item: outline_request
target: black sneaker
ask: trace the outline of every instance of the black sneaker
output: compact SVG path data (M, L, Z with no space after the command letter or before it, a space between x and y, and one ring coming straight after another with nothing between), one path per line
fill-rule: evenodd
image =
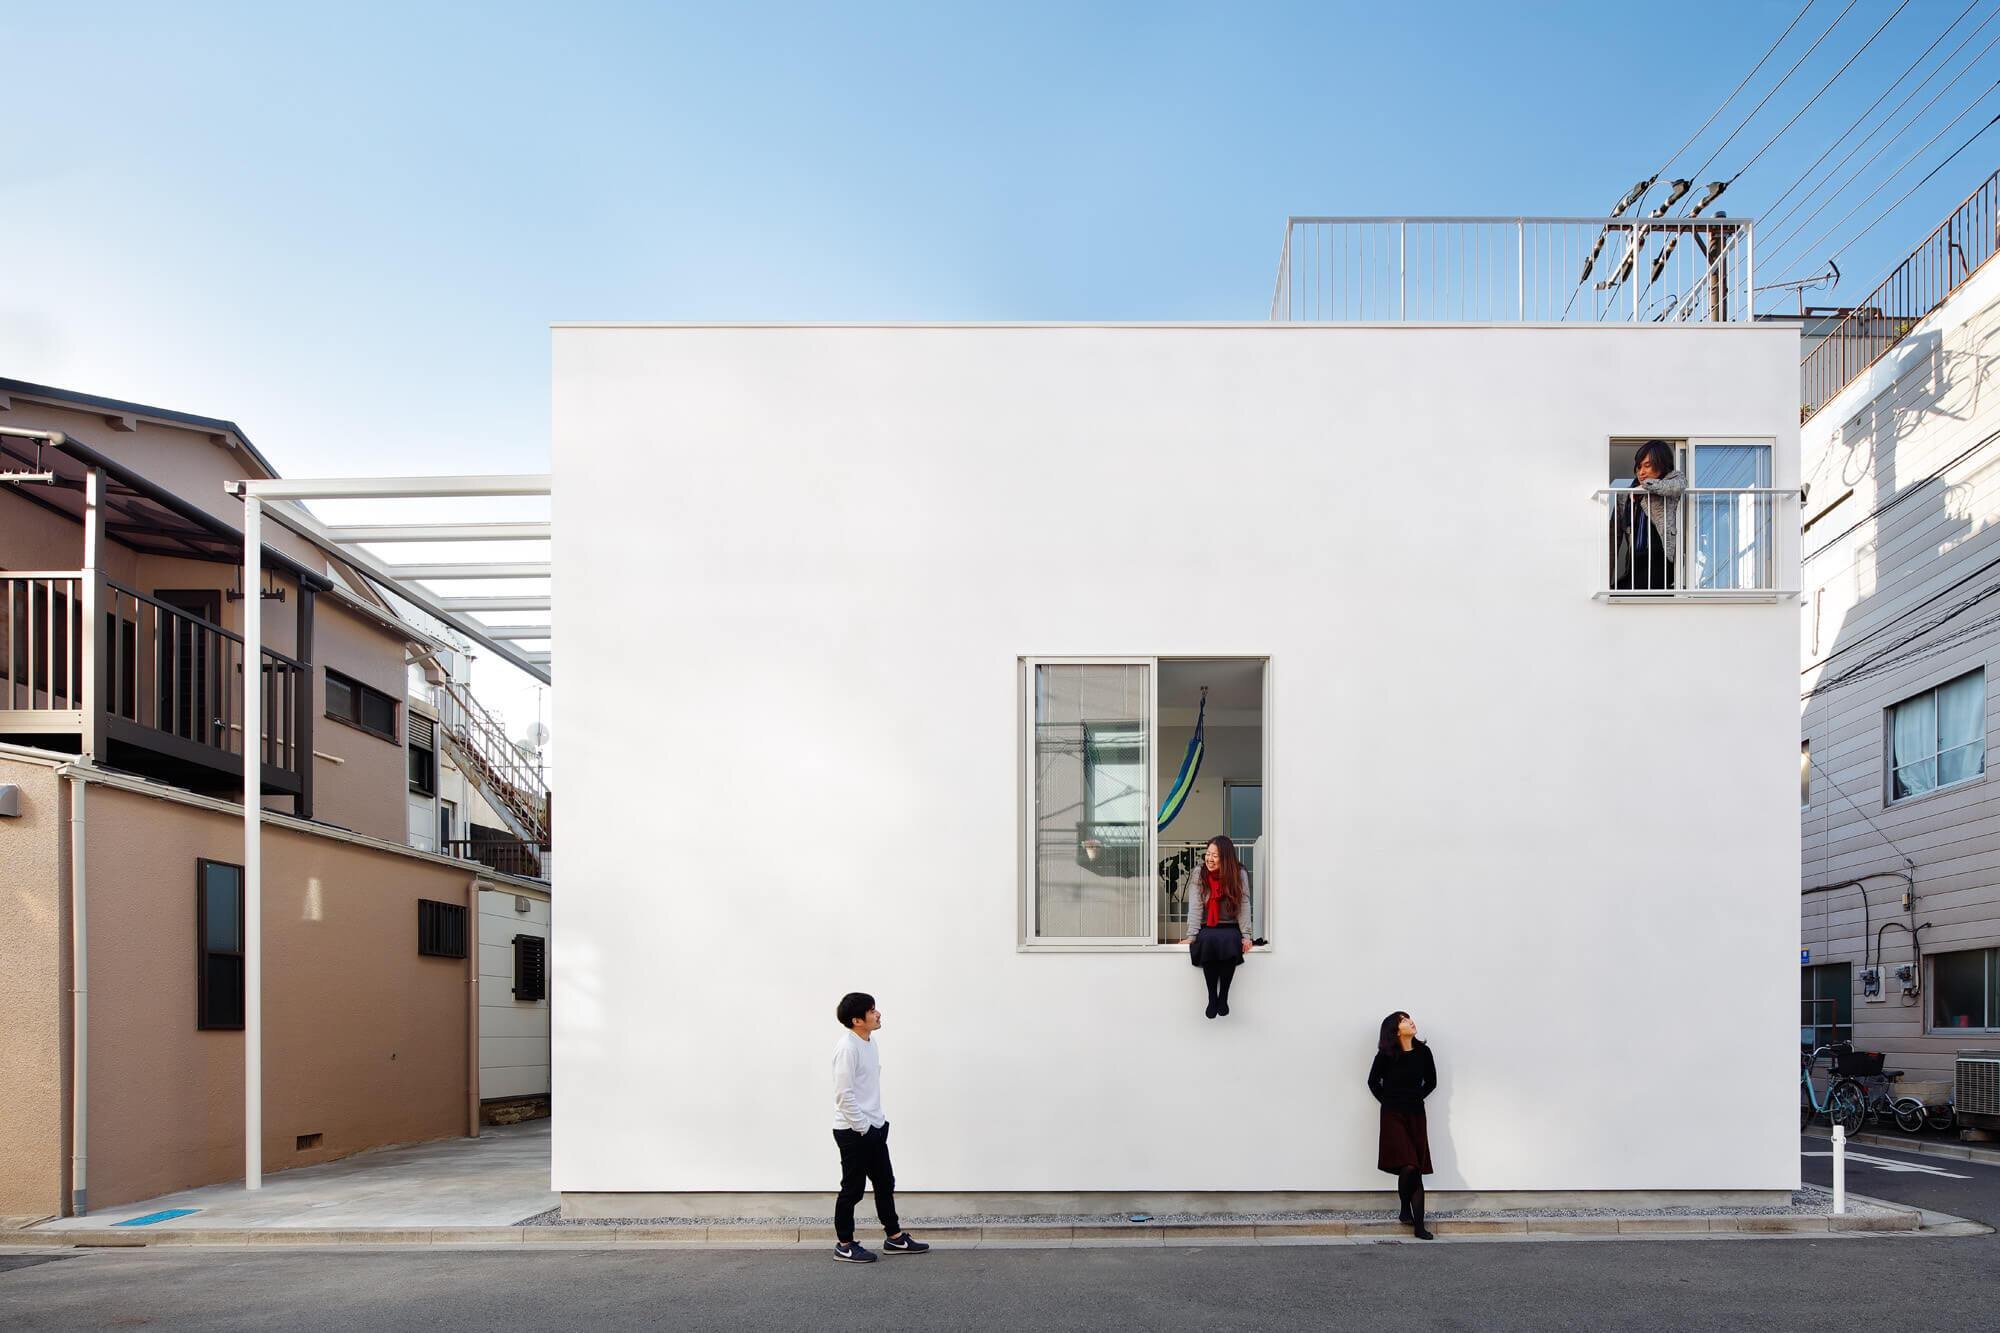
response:
M891 1254L922 1254L928 1252L930 1245L917 1240L907 1232L903 1232L898 1237L887 1239L882 1246L884 1252Z
M837 1261L860 1263L871 1263L876 1261L877 1255L856 1242L837 1243L834 1249L834 1256Z

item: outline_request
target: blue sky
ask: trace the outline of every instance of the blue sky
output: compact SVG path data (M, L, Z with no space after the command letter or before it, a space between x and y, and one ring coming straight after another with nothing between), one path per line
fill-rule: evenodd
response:
M0 214L0 373L237 419L288 473L542 468L547 452L547 324L577 318L1257 319L1265 311L1287 213L1601 213L1693 131L1795 15L1800 0L1732 4L1703 26L1677 10L1597 4L948 5L124 5L14 1L0 15L10 74L0 135L9 165ZM1917 0L1722 204L1735 216L1758 212L1965 7L1961 0ZM1997 130L1843 258L1851 300L1993 168ZM1892 10L1897 0L1862 0L1705 176L1732 173ZM1847 2L1819 0L1778 55L1677 169L1692 168ZM1994 83L1997 48L1879 163L1867 186ZM1994 96L1847 228L1856 229L2000 107ZM1932 60L1937 61L1997 3L1982 0ZM1947 73L2000 35L1996 21ZM1866 185L1821 218L1830 225Z

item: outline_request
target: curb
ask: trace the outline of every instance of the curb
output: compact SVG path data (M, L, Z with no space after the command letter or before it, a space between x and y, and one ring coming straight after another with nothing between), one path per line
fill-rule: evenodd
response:
M1969 1145L1958 1145L1865 1131L1848 1137L1847 1143L1894 1149L1915 1154L2000 1166L2000 1148L1985 1148ZM1802 1130L1803 1136L1831 1141L1831 1131L1815 1125Z
M0 1247L124 1248L226 1246L426 1246L515 1245L567 1247L674 1246L711 1249L787 1247L826 1241L826 1228L764 1225L584 1226L517 1227L184 1229L137 1233L123 1228L0 1231ZM1578 1238L1587 1236L1824 1235L1835 1233L1918 1233L1924 1225L1920 1211L1888 1206L1881 1211L1840 1215L1489 1218L1435 1219L1431 1228L1438 1237ZM1271 1243L1408 1238L1408 1228L1395 1222L1374 1220L1228 1224L943 1226L924 1229L924 1238L950 1245L1161 1245L1214 1242Z

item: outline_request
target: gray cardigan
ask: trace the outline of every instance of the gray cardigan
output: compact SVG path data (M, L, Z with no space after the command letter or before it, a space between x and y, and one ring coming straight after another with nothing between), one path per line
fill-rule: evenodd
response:
M1207 913L1207 869L1198 862L1193 869L1193 877L1188 890L1188 916L1186 940L1192 940L1205 922ZM1237 924L1246 939L1251 938L1252 926L1250 883L1249 875L1238 866L1242 893L1239 901L1241 920L1224 906L1218 919L1224 924Z

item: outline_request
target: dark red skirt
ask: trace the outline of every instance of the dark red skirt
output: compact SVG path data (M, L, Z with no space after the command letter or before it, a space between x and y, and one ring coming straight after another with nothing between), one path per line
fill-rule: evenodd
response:
M1414 1112L1397 1110L1385 1106L1381 1108L1381 1119L1378 1152L1378 1170L1398 1175L1413 1169L1427 1175L1433 1172L1428 1140L1425 1114L1420 1110Z

